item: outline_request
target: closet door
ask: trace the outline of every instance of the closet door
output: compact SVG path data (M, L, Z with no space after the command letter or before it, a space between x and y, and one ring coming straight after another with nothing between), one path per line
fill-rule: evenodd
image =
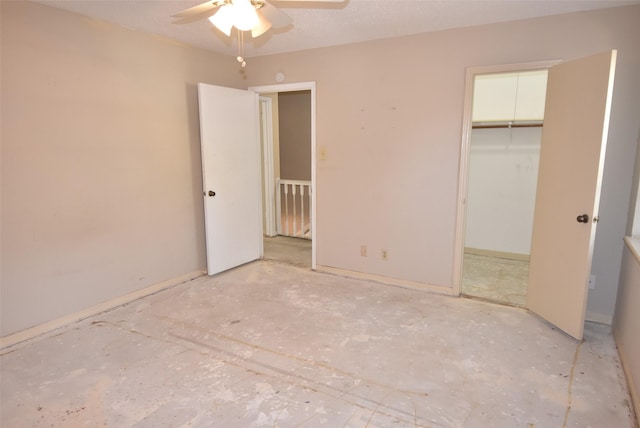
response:
M598 217L599 198L607 137L616 59L616 50L553 66L549 71L541 149L530 263L530 272L527 302L529 309L577 339L582 339L594 241Z

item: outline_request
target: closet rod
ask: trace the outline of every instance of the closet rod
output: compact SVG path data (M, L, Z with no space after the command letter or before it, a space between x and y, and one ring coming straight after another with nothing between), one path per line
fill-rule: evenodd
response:
M538 124L517 124L483 125L472 125L472 129L488 129L509 128L520 128L539 127L543 127L543 126L542 122Z

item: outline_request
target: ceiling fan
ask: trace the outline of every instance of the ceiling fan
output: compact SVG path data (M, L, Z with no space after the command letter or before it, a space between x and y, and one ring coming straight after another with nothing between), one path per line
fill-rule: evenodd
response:
M293 19L266 0L210 0L172 15L177 20L173 23L187 23L202 19L208 18L215 27L227 36L231 36L232 27L237 28L240 44L240 53L237 60L244 66L246 64L242 58L243 32L251 30L251 36L255 38L265 33L271 28L282 28L291 24ZM280 2L311 3L342 3L346 0L276 0Z
M210 0L172 15L176 19L173 23L188 23L207 18L221 32L230 37L233 26L238 30L239 52L237 59L243 68L247 65L244 59L244 31L250 31L253 38L259 37L271 28L282 28L291 24L293 19L266 0ZM276 0L280 2L311 3L342 3L346 0Z

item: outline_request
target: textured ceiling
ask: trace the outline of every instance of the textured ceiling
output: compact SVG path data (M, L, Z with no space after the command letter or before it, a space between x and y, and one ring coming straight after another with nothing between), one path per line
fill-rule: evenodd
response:
M293 24L287 28L270 31L256 39L245 38L245 57L307 49L461 27L515 20L542 16L636 4L640 4L640 0L552 0L349 0L342 3L301 3L281 2L269 1L293 18ZM237 48L235 37L230 39L220 33L205 19L188 24L175 24L170 16L180 11L203 2L203 0L40 0L39 3L99 19L137 30L164 36L192 45L224 54L235 55Z

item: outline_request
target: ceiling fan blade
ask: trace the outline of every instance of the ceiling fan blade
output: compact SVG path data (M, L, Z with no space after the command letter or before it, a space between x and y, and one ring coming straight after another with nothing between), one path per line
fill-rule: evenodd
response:
M253 38L258 37L263 34L267 31L272 27L272 23L267 19L261 11L260 8L257 12L258 18L258 22L251 30L251 34Z
M305 2L324 3L343 3L346 1L344 0L275 0L275 1L284 3L285 2L296 2L300 3Z
M292 23L292 18L288 15L269 3L265 2L264 6L259 10L264 16L270 22L274 28L280 28L288 26Z
M203 14L214 9L218 8L220 5L217 0L212 0L205 2L185 10L179 12L171 16L177 18L188 18L197 15Z

